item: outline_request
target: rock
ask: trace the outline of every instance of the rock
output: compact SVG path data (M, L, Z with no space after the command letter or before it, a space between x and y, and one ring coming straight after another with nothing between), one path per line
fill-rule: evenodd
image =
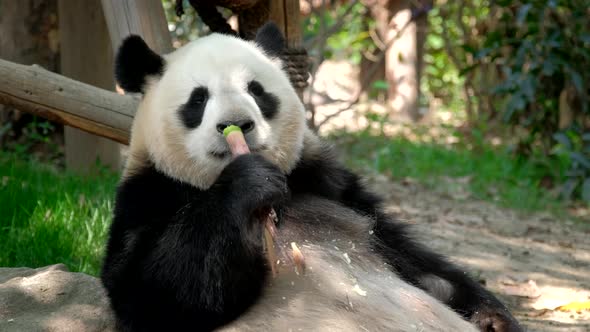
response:
M35 332L39 331L48 332L90 332L99 331L103 332L114 331L114 319L109 307L109 303L99 279L82 273L68 272L66 267L61 264L34 269L28 268L0 268L0 331L7 332Z

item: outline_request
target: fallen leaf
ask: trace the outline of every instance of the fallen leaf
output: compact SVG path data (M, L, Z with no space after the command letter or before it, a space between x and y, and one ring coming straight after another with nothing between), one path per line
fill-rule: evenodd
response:
M586 301L582 302L571 302L565 305L560 306L555 308L554 310L563 311L571 311L580 312L584 310L590 310L590 301Z

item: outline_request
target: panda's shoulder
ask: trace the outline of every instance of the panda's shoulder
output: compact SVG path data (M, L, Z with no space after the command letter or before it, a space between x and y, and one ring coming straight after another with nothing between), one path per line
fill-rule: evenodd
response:
M199 194L200 190L190 185L174 179L150 165L122 179L117 189L115 208L115 217L120 216L125 216L128 220L140 222L146 219L151 219L155 217L164 217L175 213L184 204L187 197L193 197Z
M357 183L360 178L357 174L345 167L338 154L334 145L321 138L314 134L306 133L304 140L304 145L300 160L289 176L290 188L296 192L315 192L327 197L336 198L353 183Z

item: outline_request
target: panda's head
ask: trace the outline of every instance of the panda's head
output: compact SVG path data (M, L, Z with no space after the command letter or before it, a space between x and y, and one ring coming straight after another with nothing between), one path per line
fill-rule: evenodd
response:
M261 27L253 43L228 35L214 34L198 39L167 55L161 56L153 52L139 36L131 36L125 40L119 50L116 60L116 77L119 84L124 90L143 94L133 125L126 175L132 174L149 163L165 174L203 189L209 188L223 169L231 160L231 155L222 130L231 123L240 126L252 152L261 154L286 173L290 172L300 158L306 126L304 109L277 57L284 47L284 37L274 23Z

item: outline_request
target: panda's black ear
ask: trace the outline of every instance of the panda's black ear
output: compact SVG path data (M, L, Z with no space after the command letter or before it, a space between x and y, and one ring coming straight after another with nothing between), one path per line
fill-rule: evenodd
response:
M285 39L281 31L277 25L272 22L268 22L260 28L257 32L255 39L256 44L260 46L270 56L279 56L285 47Z
M129 92L144 92L143 90L147 76L154 75L162 75L164 68L164 59L149 48L149 47L140 36L134 35L130 35L122 43L118 50L115 61L115 77L120 87Z

